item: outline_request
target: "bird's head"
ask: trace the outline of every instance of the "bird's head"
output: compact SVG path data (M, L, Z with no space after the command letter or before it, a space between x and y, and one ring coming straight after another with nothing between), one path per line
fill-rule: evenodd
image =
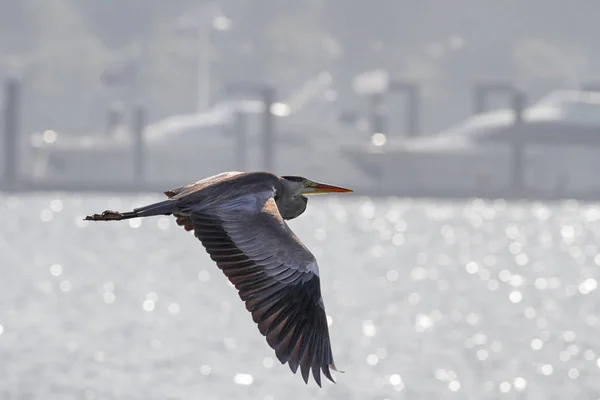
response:
M350 189L312 181L306 178L298 176L282 176L282 182L286 192L293 196L312 195L330 193L346 193L353 191Z

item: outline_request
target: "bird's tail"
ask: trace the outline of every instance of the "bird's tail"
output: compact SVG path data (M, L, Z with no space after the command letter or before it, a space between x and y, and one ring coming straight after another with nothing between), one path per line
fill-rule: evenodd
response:
M111 210L107 210L99 214L90 215L85 217L84 220L97 221L116 221L134 218L162 215L169 215L176 211L175 201L170 200L166 200L160 202L137 208L132 211L124 212L120 212Z

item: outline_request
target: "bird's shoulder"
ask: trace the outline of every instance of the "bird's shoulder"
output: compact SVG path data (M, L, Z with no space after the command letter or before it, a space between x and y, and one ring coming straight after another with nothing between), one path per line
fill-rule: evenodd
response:
M231 171L215 175L193 183L170 190L164 193L171 199L179 202L182 204L190 204L194 203L205 206L209 205L214 206L221 204L227 207L227 203L238 203L250 200L253 196L262 199L264 202L268 197L273 195L279 182L279 177L268 172L247 172ZM243 198L238 201L235 201L239 198Z
M243 173L238 171L228 171L226 172L220 173L194 182L189 184L170 189L164 192L165 195L170 198L175 198L192 193L215 184L221 182L231 179Z

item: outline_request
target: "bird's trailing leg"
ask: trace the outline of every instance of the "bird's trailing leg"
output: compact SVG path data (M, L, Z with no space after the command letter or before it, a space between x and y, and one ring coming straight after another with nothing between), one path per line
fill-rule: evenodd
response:
M134 218L139 217L144 217L144 216L135 211L125 212L124 213L116 211L110 210L106 210L100 214L96 214L90 215L85 217L84 220L93 221L116 221ZM181 226L187 231L193 231L193 226L190 217L175 214L177 225Z
M111 210L107 210L101 213L85 217L84 220L99 221L116 221L140 217L145 217L161 215L171 215L176 209L176 203L170 200L160 202L137 208L131 211L125 212L120 212Z
M98 221L115 221L134 218L139 217L138 213L134 211L122 213L120 212L110 210L106 210L100 214L94 214L90 216L86 216L83 220Z

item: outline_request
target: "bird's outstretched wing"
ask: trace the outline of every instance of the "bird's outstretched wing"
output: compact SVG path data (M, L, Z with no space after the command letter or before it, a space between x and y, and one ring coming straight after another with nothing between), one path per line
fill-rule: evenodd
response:
M334 383L330 370L336 370L331 349L327 319L320 288L318 265L314 257L291 230L279 214L275 201L270 194L250 195L230 200L209 209L187 210L196 237L200 240L210 256L235 287L262 334L273 349L283 365L287 362L294 374L300 368L303 379L307 384L310 371L318 385L321 386L320 371Z

